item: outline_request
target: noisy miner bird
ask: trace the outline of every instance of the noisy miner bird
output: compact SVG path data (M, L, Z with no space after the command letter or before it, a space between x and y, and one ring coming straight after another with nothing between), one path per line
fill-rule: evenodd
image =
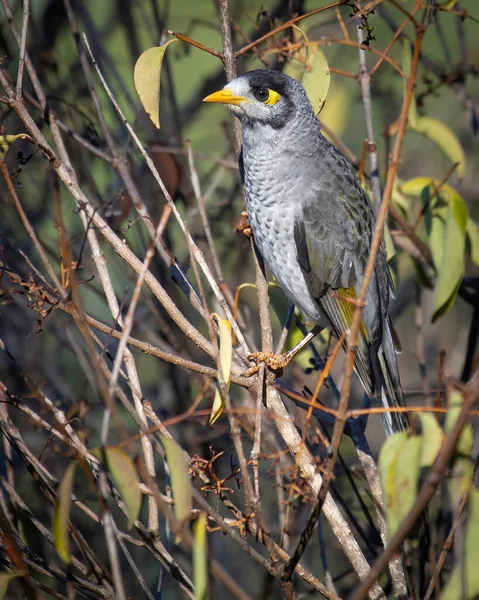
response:
M354 306L348 299L354 298L359 293L368 259L375 223L374 213L351 165L342 153L322 135L320 125L303 86L287 75L272 70L255 70L235 78L221 90L206 97L204 101L226 104L241 121L243 130L243 145L240 161L248 216L255 244L285 294L301 313L321 328L330 327L338 339L351 326ZM394 292L391 276L382 247L378 253L362 316L355 362L355 370L370 398L380 396L385 407L404 406L395 350L395 334L388 313L389 298ZM407 427L407 416L401 413L387 413L384 419L387 434ZM272 367L284 366L291 354L283 362L280 357L261 357Z

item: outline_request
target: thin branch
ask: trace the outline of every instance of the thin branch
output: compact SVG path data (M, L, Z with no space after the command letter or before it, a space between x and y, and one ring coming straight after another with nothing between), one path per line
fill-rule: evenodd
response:
M24 0L23 5L23 19L21 37L19 59L16 88L16 93L19 98L22 94L23 72L24 72L25 60L26 46L27 40L28 26L30 14L30 0Z
M92 53L85 34L84 33L83 38L98 75L108 96L116 109L123 123L128 130L145 160L156 181L160 187L178 222L188 242L191 246L196 260L200 266L225 314L229 321L238 340L245 359L249 352L245 339L234 318L224 296L218 286L204 258L203 254L192 239L180 214L161 178L152 160L145 150L138 137L125 117L120 107L111 92L106 82Z

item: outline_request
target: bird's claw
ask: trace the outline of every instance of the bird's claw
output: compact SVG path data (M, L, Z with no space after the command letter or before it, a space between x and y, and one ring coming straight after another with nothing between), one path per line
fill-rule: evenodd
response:
M275 372L280 371L287 366L291 359L288 353L277 355L273 353L255 352L248 355L248 360L257 362L256 364L246 371L243 375L245 377L249 377L257 372L259 368L259 364L263 362L270 370Z
M242 219L243 219L237 226L237 232L243 234L247 239L251 239L252 232L250 224L248 217L248 213L244 210L241 214Z

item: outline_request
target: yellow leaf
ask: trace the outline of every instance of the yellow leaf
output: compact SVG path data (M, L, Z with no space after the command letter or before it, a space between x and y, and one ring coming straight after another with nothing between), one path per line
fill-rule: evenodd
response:
M160 104L160 91L161 69L165 51L169 45L180 40L172 39L165 43L163 46L150 48L141 54L136 63L134 69L134 79L135 87L145 110L156 127L160 129L160 120L159 116Z
M465 172L465 156L464 151L455 133L444 123L438 119L430 117L418 117L413 127L410 123L407 129L414 131L427 137L436 144L451 161L453 163L459 163L456 169L458 176L462 179Z
M8 151L13 143L17 140L21 139L26 140L32 143L35 143L33 139L29 135L22 133L23 134L9 135L0 135L0 159L4 159Z
M219 334L219 353L218 380L211 414L209 423L212 424L219 418L224 408L225 401L223 396L222 385L229 387L232 359L232 343L231 326L228 320L221 319L216 313L212 313L211 318L216 320L218 324Z
M194 537L193 562L195 596L195 600L205 600L208 596L208 560L207 535L207 516L203 512L195 522L193 527Z
M457 0L449 0L442 4L441 7L442 9L447 11L451 11L454 10L455 6L456 6Z
M67 468L57 491L57 498L54 508L52 525L52 529L55 547L58 553L65 563L70 564L70 547L68 526L71 504L71 495L73 486L75 470L77 463L73 462Z
M132 527L135 520L137 520L141 508L142 496L140 489L140 482L135 465L129 456L117 447L103 447L95 450L94 453L100 460L105 461L105 466L110 474L113 482L125 504L128 514L129 519L128 528Z

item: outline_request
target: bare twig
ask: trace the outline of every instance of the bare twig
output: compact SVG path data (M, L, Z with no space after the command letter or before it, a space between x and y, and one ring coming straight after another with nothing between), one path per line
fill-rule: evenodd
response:
M30 14L30 0L24 0L23 5L23 19L21 37L19 59L17 78L16 88L16 92L17 96L22 96L22 91L23 75L25 62L26 44L27 40L28 26Z

